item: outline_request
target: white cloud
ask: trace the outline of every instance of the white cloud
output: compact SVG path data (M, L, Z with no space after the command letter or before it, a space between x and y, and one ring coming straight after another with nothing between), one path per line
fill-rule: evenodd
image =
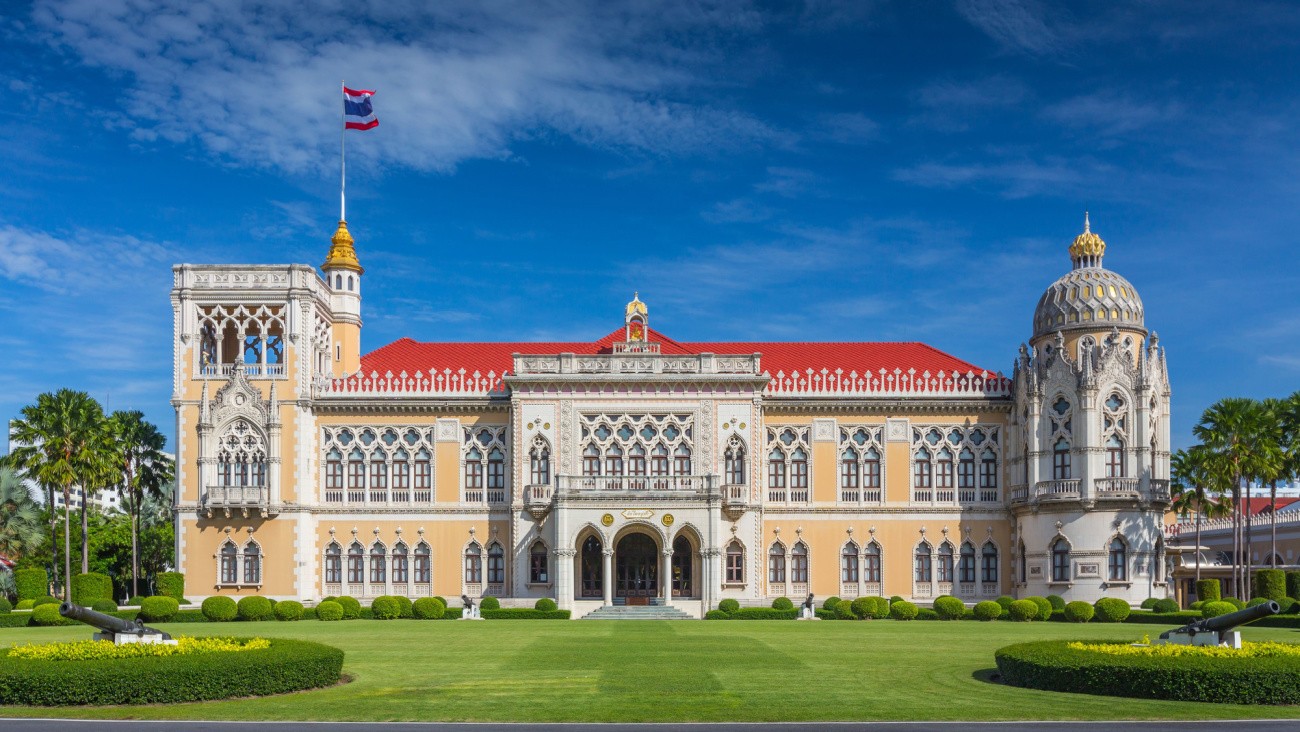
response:
M5 225L0 227L0 278L54 292L110 289L134 278L142 271L165 271L175 253L168 246L127 235L105 235L83 229L59 235Z
M896 170L893 177L899 181L934 188L952 188L966 186L987 186L997 189L1007 198L1021 198L1044 194L1065 195L1086 194L1094 198L1119 195L1119 191L1113 190L1116 173L1113 166L1090 159L1070 160L1053 156L1040 160L1025 158L995 158L989 162L953 163L927 162ZM1108 186L1100 186L1104 181Z
M314 175L335 167L340 121L339 79L374 90L379 129L348 137L354 165L374 170L390 164L443 172L470 158L510 158L513 142L558 134L588 145L656 154L734 148L786 137L755 117L726 107L682 101L702 98L721 56L714 46L760 28L763 17L743 3L715 2L663 4L647 1L611 6L591 0L555 0L525 4L465 1L432 3L396 0L298 4L253 0L38 0L31 19L50 41L125 80L125 106L118 120L140 141L196 142L223 160Z
M1031 0L958 0L957 9L969 22L1005 47L1034 55L1046 55L1058 51L1062 46L1062 39L1045 23L1043 7Z
M1125 134L1178 119L1184 111L1182 105L1176 102L1141 101L1109 92L1101 92L1093 94L1077 96L1047 107L1042 114L1047 119L1067 126L1095 129L1104 135L1112 136Z

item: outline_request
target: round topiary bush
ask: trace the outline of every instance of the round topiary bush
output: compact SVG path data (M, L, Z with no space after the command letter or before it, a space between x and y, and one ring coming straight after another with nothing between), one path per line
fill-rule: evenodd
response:
M4 597L0 597L0 614L8 614L14 609L8 598Z
M44 604L35 607L32 611L29 622L33 625L42 626L51 626L62 625L69 622L59 614L58 605Z
M854 615L861 619L870 619L875 617L876 597L859 597L852 600L851 605Z
M15 607L15 609L20 610L29 610L33 609L34 605L34 600L29 599L25 599L19 601Z
M779 610L792 610L794 606L791 600L786 597L777 597L771 604L772 609Z
M124 658L52 662L41 659L0 656L0 705L59 706L175 703L284 693L332 685L339 682L344 652L330 646L298 640L270 639L266 647L232 652L210 652Z
M889 600L890 605L891 605L897 602L903 602L905 599L900 596L895 595L890 597Z
M1189 606L1188 610L1199 610L1206 604L1205 601L1200 600L1192 602Z
M1172 613L1180 611L1178 604L1174 599L1164 598L1156 601L1152 608L1153 611L1157 613Z
M551 612L557 610L558 607L556 601L550 598L540 598L535 602L534 609L545 612Z
M201 611L205 618L213 622L228 622L234 620L237 616L237 606L235 600L226 596L211 596L204 600L201 606Z
M714 609L706 612L704 616L704 620L727 620L731 619L731 615L728 613L719 609Z
M1131 608L1127 602L1118 598L1100 598L1094 605L1096 621L1104 623L1120 623L1127 619L1131 612Z
M90 606L92 610L102 613L110 613L117 612L119 608L111 599L96 599Z
M1022 622L1028 622L1037 619L1040 615L1040 609L1038 604L1029 599L1014 600L1009 607L1009 615L1013 621Z
M732 598L728 598L720 601L717 609L726 613L735 613L740 607L738 601Z
M1196 592L1198 600L1206 602L1216 601L1221 599L1221 585L1219 579L1206 579L1195 582Z
M344 611L342 605L336 601L324 601L315 606L317 620L324 621L338 621L343 619L344 615Z
M420 598L413 603L413 617L417 619L438 619L443 617L446 611L446 607L440 598L432 597ZM555 606L554 601L551 601L551 606L553 610ZM539 606L542 601L542 599L538 601Z
M1049 603L1053 611L1063 611L1066 604L1065 600L1060 596L1052 594L1045 598Z
M1202 618L1211 618L1235 612L1236 608L1230 603L1223 601L1218 601L1214 602L1207 602L1201 607Z
M894 620L906 621L916 619L919 614L919 609L916 604L901 600L890 603L889 609L890 615Z
M1096 611L1092 604L1082 601L1073 601L1067 604L1064 612L1067 620L1071 622L1081 623L1085 623L1093 619Z
M175 598L164 596L150 596L141 602L139 614L142 619L147 622L164 622L174 617L179 610L179 604Z
M408 619L413 617L413 604L409 598L400 595L393 598L398 602L399 612L399 618Z
M1245 603L1241 600L1237 598L1233 597L1226 597L1221 600L1233 605L1235 609L1239 610L1244 609Z
M489 595L482 597L479 604L480 610L495 610L500 609L500 603L497 598Z
M887 599L883 597L874 597L873 618L878 619L885 619L890 617L890 609L891 605Z
M849 601L842 600L836 606L834 611L837 619L846 620L856 620L860 617L853 607L854 603Z
M1050 619L1053 609L1052 605L1046 598L1038 596L1031 596L1024 599L1034 602L1038 608L1038 615L1037 619L1045 621Z
M1011 603L1016 600L1010 596L1003 595L994 600L1002 607L1004 614L1008 614Z
M990 621L995 620L1003 614L1003 608L998 602L985 600L976 604L973 609L974 617L979 620L984 621Z
M956 620L961 619L965 611L965 605L960 599L949 596L945 596L936 599L933 604L933 608L940 620Z
M1280 609L1280 613L1284 614L1296 612L1299 607L1300 609L1300 602L1293 598L1285 597L1278 601Z
M937 613L931 608L920 608L916 619L922 621L936 621L939 619Z
M400 618L400 606L394 597L388 596L379 596L372 603L371 609L374 620L388 620Z
M1149 597L1141 602L1140 608L1146 610L1152 610L1158 601L1158 599L1154 597Z
M290 600L286 600L277 603L273 609L274 616L279 621L298 621L304 616L305 609L301 602Z
M137 595L129 598L126 605L129 606L139 607L145 598L146 597Z
M246 621L259 621L268 620L273 617L273 606L267 598L256 596L248 596L240 599L237 603L237 614L240 619Z
M1247 603L1246 607L1253 607L1270 602L1271 600L1265 597L1252 597Z
M357 619L361 617L361 605L356 599L349 596L343 596L338 598L337 602L341 607L343 612L342 617L343 620Z
M833 612L835 607L842 599L836 596L832 596L823 601L823 609L829 611Z
M58 598L47 595L34 600L33 607L44 605L58 605L62 603Z

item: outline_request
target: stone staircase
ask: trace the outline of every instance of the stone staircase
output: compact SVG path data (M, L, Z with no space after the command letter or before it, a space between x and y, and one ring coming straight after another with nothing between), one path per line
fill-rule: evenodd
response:
M613 606L603 606L583 616L582 620L684 620L695 619L691 615L673 606L650 605L644 606L635 606L615 605Z

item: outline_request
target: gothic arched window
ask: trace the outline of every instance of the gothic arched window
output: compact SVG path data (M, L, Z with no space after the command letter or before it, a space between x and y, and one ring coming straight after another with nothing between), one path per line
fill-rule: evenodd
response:
M493 584L502 584L505 580L505 569L504 552L500 543L494 541L489 545L488 552L488 583Z
M950 542L944 540L939 549L939 582L953 582L954 572L954 548Z
M1070 444L1065 438L1060 438L1055 444L1053 448L1053 478L1056 480L1067 480L1072 478Z
M545 584L549 582L549 566L547 549L543 541L539 540L533 543L529 551L530 561L530 584Z
M534 485L546 485L550 483L550 450L549 445L543 437L538 436L534 438L530 454L530 483Z
M386 580L387 571L387 554L384 547L380 542L376 541L371 547L370 558L370 584L384 584Z
M771 546L768 553L768 581L770 585L784 584L786 580L786 559L784 546L778 542L774 542Z
M261 584L262 568L262 559L259 545L251 539L244 545L243 558L243 583L251 585Z
M881 556L881 547L876 541L872 540L866 547L864 553L864 573L863 578L865 582L876 583L881 582L881 573L882 569Z
M808 548L801 540L794 545L791 554L791 581L795 583L808 583L809 567Z
M326 583L337 584L342 582L342 565L341 548L337 543L332 541L326 548L324 562L324 574Z
M843 548L841 554L841 583L857 583L859 576L859 553L857 545L850 540Z
M958 581L964 583L974 583L976 578L976 557L975 548L973 544L968 541L962 544L960 552L960 556L958 570Z
M395 546L392 552L392 582L400 584L406 584L409 580L409 561L407 547L404 543L398 542Z
M237 488L248 487L262 487L266 485L267 448L263 435L245 419L239 418L230 424L218 442L217 455L218 482L220 486Z
M914 581L921 583L927 583L931 582L933 577L932 562L932 552L931 547L927 542L923 541L917 545L914 555Z
M726 582L730 584L740 584L744 582L744 548L738 540L733 539L727 546L726 551Z
M1122 537L1117 536L1110 542L1108 554L1108 579L1112 581L1127 581L1127 547Z
M1057 582L1068 582L1070 578L1070 545L1064 538L1058 538L1052 545L1051 549L1052 561L1052 581Z
M238 580L238 550L235 544L231 541L227 540L221 547L219 554L219 564L221 583L230 585L237 584Z
M986 542L983 546L981 552L981 581L985 584L997 584L998 580L999 569L998 552L996 546L991 542Z
M1124 452L1124 442L1117 434L1111 434L1105 443L1106 455L1106 478L1120 478L1125 477Z
M348 583L354 585L359 585L363 583L364 579L364 560L365 554L364 549L359 543L354 541L349 547L348 556Z
M414 553L414 581L417 583L431 583L431 551L429 545L422 541L417 546Z
M733 485L746 485L746 451L743 442L737 437L733 436L729 441L725 454L725 465L726 483Z
M480 545L476 542L472 542L466 547L464 555L465 575L465 582L468 584L477 584L482 582L482 553Z

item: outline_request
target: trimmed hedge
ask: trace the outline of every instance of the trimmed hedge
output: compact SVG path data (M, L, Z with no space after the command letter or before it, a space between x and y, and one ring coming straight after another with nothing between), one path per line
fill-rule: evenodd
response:
M29 610L33 609L34 605L34 601L30 599L25 599L23 600L19 600L15 608L15 609L20 610Z
M1107 598L1103 597L1094 603L1096 621L1104 623L1117 623L1124 622L1131 613L1131 608L1127 602L1118 598Z
M936 599L933 604L933 608L940 620L956 620L961 619L966 609L964 604L960 599L949 596L944 596Z
M1233 605L1235 609L1240 610L1245 608L1245 603L1241 600L1237 598L1233 597L1226 597L1221 600Z
M1062 611L1065 609L1066 603L1062 597L1057 595L1051 594L1045 598L1049 603L1054 611Z
M362 609L359 601L349 596L340 596L336 601L342 608L343 613L342 619L347 620L360 618L362 614Z
M822 609L829 611L833 611L835 607L842 600L837 596L831 596L824 601L823 604Z
M1300 660L1293 657L1244 658L1227 661L1219 658L1190 656L1170 657L1105 654L1067 647L1069 642L1057 640L1017 644L998 649L994 656L1002 679L1011 685L1043 690L1181 701L1242 704L1300 704Z
M1218 602L1209 602L1204 605L1201 610L1201 614L1203 618L1212 618L1228 614L1236 611L1236 609L1231 603L1220 601Z
M13 606L6 597L0 596L0 614L8 614L13 610Z
M500 619L504 620L517 619L556 620L566 620L571 618L571 610L561 610L545 611L527 608L499 608L497 609L481 610L481 616L485 619ZM748 608L752 610L775 612L767 608Z
M1287 596L1286 577L1284 571L1279 569L1261 569L1255 572L1254 592L1256 596L1276 601Z
M371 609L374 619L379 620L388 620L400 618L400 607L395 598L391 596L379 596L372 602Z
M240 619L246 621L255 621L268 620L273 617L273 606L267 598L256 596L247 596L240 599L237 603L237 614Z
M865 606L868 610L871 618L876 619L886 619L890 617L890 603L885 597L870 596L862 599L866 600ZM867 618L867 615L862 616Z
M1004 614L1008 614L1011 603L1015 601L1014 597L1004 595L999 597L995 600L1002 608Z
M1142 601L1139 607L1145 610L1153 610L1158 599L1154 597L1149 597Z
M1300 571L1289 570L1291 571L1285 571L1286 593L1287 597L1295 599L1300 599Z
M71 624L73 622L66 619L59 613L57 605L46 604L38 606L31 611L30 620L32 625L41 626L51 626Z
M981 621L991 621L1001 617L1003 613L1003 609L1001 605L995 601L990 601L986 600L976 604L973 609L973 614L975 618Z
M108 613L117 612L119 608L111 599L97 599L92 602L90 608L95 611L102 613Z
M15 570L14 576L18 600L35 600L49 593L49 581L47 572L42 569L35 568Z
M552 598L541 598L536 601L534 608L537 610L548 612L554 611L558 609L557 603Z
M184 574L179 572L161 572L156 575L156 583L158 594L176 598L178 601L184 599L184 591L185 585Z
M1206 602L1221 600L1221 586L1219 580L1215 579L1200 580L1195 583L1197 600Z
M141 619L147 622L165 622L176 616L179 610L179 603L175 598L167 596L151 596L143 600L140 607L139 615Z
M1051 602L1044 597L1035 596L1024 598L1035 603L1038 609L1038 620L1046 621L1050 619L1053 609Z
M1188 609L1193 610L1199 611L1205 603L1205 601L1198 600L1193 602L1189 605Z
M916 619L922 621L937 620L939 619L937 613L931 608L919 608Z
M1081 623L1085 623L1091 620L1095 614L1095 608L1090 604L1084 601L1072 601L1066 605L1064 613L1066 619L1071 622Z
M276 694L332 685L339 681L344 653L337 648L301 640L270 639L270 648L251 651L56 663L0 657L0 704L43 706L173 703Z
M439 619L445 615L447 609L441 598L431 597L417 599L413 604L413 617L417 619ZM538 600L538 610L542 609L540 606L542 600ZM552 600L552 610L554 606L554 602Z
M409 619L413 617L413 604L411 600L405 596L399 595L397 596L393 596L398 604L399 610L399 617L405 619Z
M125 605L139 607L145 598L144 596L135 595L130 597Z
M344 615L344 611L342 606L338 601L322 601L314 609L317 620L324 621L339 621L343 619Z
M1162 613L1171 613L1176 612L1180 609L1178 604L1174 599L1164 598L1156 601L1151 609L1155 612Z
M95 600L112 600L113 596L112 580L106 575L100 573L90 572L75 575L72 579L72 602L80 606L90 607Z
M211 596L204 600L201 606L201 611L205 618L213 622L226 622L234 620L237 616L237 604L232 598L225 596Z
M273 611L275 618L279 621L296 621L301 620L304 614L305 609L301 602L290 600L286 600L277 603L274 607Z
M859 619L851 601L841 600L835 607L834 611L836 619L845 620L854 620Z
M480 601L479 606L480 611L485 610L495 610L500 609L500 603L497 597L487 595L489 596L483 596Z
M1038 604L1029 599L1015 600L1010 605L1008 614L1013 621L1022 622L1029 622L1038 618L1040 614L1040 610Z
M53 596L47 595L36 599L33 603L33 608L43 605L60 605L61 601Z
M771 607L772 609L781 610L790 610L794 608L792 601L786 597L779 597L772 601Z
M900 600L890 604L890 615L894 620L906 621L916 619L919 614L919 607L913 603Z
M730 619L730 614L719 609L714 609L706 612L704 616L704 620L726 620Z
M739 601L731 598L727 598L720 601L717 609L728 614L733 613L740 609Z

